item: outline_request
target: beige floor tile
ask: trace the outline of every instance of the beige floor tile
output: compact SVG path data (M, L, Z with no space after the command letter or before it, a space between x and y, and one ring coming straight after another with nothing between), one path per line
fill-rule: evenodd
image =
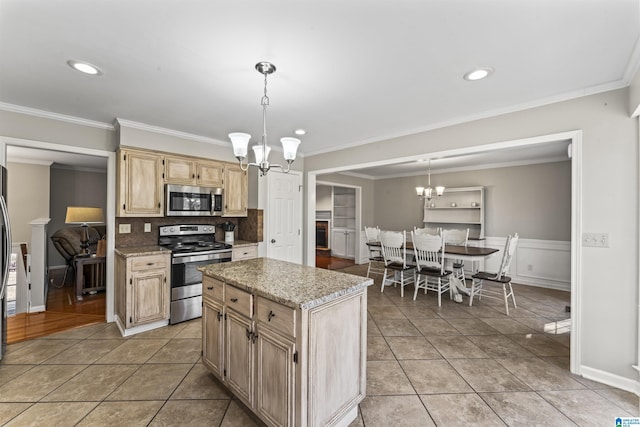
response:
M542 317L524 317L520 318L513 318L518 322L530 328L539 333L544 333L544 325L550 322L550 320L546 318Z
M575 427L575 424L562 413L535 392L510 392L506 393L481 393L480 396L497 414L508 426L530 426L534 425L543 426L552 426L556 427L569 426Z
M202 339L200 338L181 339L175 338L170 341L149 359L147 363L196 363L202 354Z
M419 331L423 335L428 338L432 336L451 335L461 335L459 331L456 329L449 323L445 320L440 318L435 318L431 319L412 319L412 322Z
M207 367L198 362L190 371L171 396L171 400L178 399L230 399L231 395L214 377Z
M112 339L127 340L128 338L123 338L120 331L115 323L109 323L104 329L98 330L93 334L87 337L90 339Z
M474 427L496 427L505 425L490 407L475 393L471 393L459 394L444 394L424 395L420 396L435 422L439 426L459 426L470 425L470 421Z
M599 426L614 425L613 420L617 417L627 417L631 415L625 412L620 408L612 403L608 400L591 390L572 390L568 391L548 391L540 392L541 396L548 401L578 425L588 425Z
M482 350L466 337L461 335L456 337L444 336L432 336L428 337L428 341L440 352L444 358L449 359L464 358L462 359L475 358L485 358L490 357Z
M395 360L394 354L391 351L388 344L384 337L380 336L381 337L372 336L374 337L368 337L367 342L367 360Z
M148 331L136 334L131 336L130 339L169 339L174 337L185 329L186 325L185 323L178 323L180 324L171 325L165 326L167 327L158 328Z
M455 359L448 361L476 392L493 392L516 391L529 391L531 390L527 385L498 363L492 359Z
M513 319L509 318L482 318L481 320L499 332L503 334L529 334L535 332L535 330Z
M191 364L150 364L142 366L112 393L105 399L111 401L120 400L166 400L185 377L193 365Z
M140 365L92 365L65 383L42 399L44 401L100 401L104 399L118 387L138 369Z
M98 427L113 426L142 427L147 426L163 405L165 401L134 401L132 402L102 402L79 423L76 425L84 427Z
M405 319L400 320L388 320L376 321L379 329L383 336L387 337L392 336L420 336L420 332L416 329L410 321Z
M128 339L112 351L96 361L97 364L141 364L146 362L158 351L170 341L167 339L152 339L138 340Z
M379 306L372 306L368 307L368 312L376 322L380 323L384 320L402 320L407 318L402 311L398 307L390 305L381 305Z
M382 336L382 335L379 329L373 319L368 319L367 322L367 336Z
M418 306L398 306L399 310L410 320L419 319L436 318L440 318L434 311L423 305Z
M497 363L502 365L534 390L561 390L582 389L586 388L581 384L573 379L572 379L569 372L538 358L509 358L505 359L496 359Z
M16 417L6 425L14 427L51 426L61 427L68 426L74 426L99 403L93 402L65 402L63 403L57 402L55 403L36 403Z
M508 337L538 356L570 356L570 349L561 344L556 342L542 334L533 334L529 335L508 335Z
M369 361L367 364L367 388L366 395L370 396L377 395L392 395L415 394L414 389L397 361Z
M215 426L220 425L226 410L231 400L199 400L177 401L167 401L148 427L168 427L184 425L201 426Z
M2 364L39 364L55 355L64 351L79 342L78 340L59 339L59 340L43 339L28 341L27 345L21 346L19 350L8 352L2 359Z
M475 318L469 311L467 306L458 306L444 305L440 308L436 307L432 308L439 316L445 319L454 319L471 318ZM443 295L443 301L445 296Z
M0 425L4 425L10 420L17 416L28 408L33 404L31 403L0 403Z
M121 342L116 340L83 340L64 351L50 358L43 362L45 364L91 364L113 350L121 344Z
M185 323L185 328L174 337L176 338L197 338L202 339L202 319L195 319Z
M39 365L3 385L0 389L0 402L36 402L87 367L84 365Z
M249 415L248 410L244 409L236 400L232 400L223 419L222 423L219 427L257 427L258 425L253 418Z
M386 338L392 352L396 359L400 360L409 359L441 359L442 357L438 351L423 337L419 336L420 337L390 337Z
M509 338L503 335L484 335L482 336L467 336L468 339L484 351L491 357L535 357L535 355Z
M424 406L416 395L410 396L367 396L360 405L364 422L367 427L385 427L395 425L400 425L403 427L420 427L435 426L432 420Z
M465 335L491 335L499 333L498 331L480 320L476 318L454 318L446 320L450 324L462 334Z
M506 315L496 310L490 306L483 306L475 305L468 308L468 313L478 318L504 318ZM469 304L468 303L465 299L465 304Z
M21 375L30 369L31 369L36 365L8 365L0 364L0 386Z
M418 394L447 393L464 393L473 391L467 383L451 366L446 360L403 360L400 364L406 375Z
M84 339L89 337L97 333L102 331L110 325L106 323L98 323L100 324L91 325L77 328L66 331L61 332L44 337L42 339Z
M605 389L592 390L601 396L602 396L614 404L633 416L636 417L640 416L639 403L639 398L636 394L613 388Z

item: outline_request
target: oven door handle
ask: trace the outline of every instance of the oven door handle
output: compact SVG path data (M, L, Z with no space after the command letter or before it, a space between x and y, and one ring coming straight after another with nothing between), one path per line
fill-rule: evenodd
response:
M231 260L231 251L224 251L226 252L221 252L205 254L172 254L172 264L185 264L185 263L202 261Z

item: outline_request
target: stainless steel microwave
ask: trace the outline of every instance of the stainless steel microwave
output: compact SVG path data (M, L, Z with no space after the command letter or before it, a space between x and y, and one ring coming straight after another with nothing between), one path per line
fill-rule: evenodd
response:
M221 216L223 213L223 188L187 186L167 184L165 201L166 211L166 216Z

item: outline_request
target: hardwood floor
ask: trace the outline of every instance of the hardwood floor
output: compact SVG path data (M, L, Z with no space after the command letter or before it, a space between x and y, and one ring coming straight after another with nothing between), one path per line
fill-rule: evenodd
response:
M316 254L316 267L321 268L332 270L349 267L355 265L355 260L336 257L321 255Z
M27 314L23 313L7 318L7 340L9 344L45 336L58 332L82 326L105 322L106 298L105 291L92 295L86 294L83 301L76 301L72 274L68 274L65 284L60 288L50 285L48 290L46 311L38 313ZM63 270L51 270L50 277L57 283L61 283Z

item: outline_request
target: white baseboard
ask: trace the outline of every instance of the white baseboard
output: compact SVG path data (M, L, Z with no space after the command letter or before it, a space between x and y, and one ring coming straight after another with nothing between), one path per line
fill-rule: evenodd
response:
M29 312L29 313L33 313L42 312L46 310L46 308L44 305L40 305L38 306L34 306L30 307Z
M582 365L580 368L580 373L584 378L599 382L607 385L633 393L640 396L640 382L627 378L597 369Z
M140 333L152 330L161 327L169 325L169 320L164 320L151 323L127 329L126 330L120 318L116 314L115 318L115 322L123 337L128 337Z

